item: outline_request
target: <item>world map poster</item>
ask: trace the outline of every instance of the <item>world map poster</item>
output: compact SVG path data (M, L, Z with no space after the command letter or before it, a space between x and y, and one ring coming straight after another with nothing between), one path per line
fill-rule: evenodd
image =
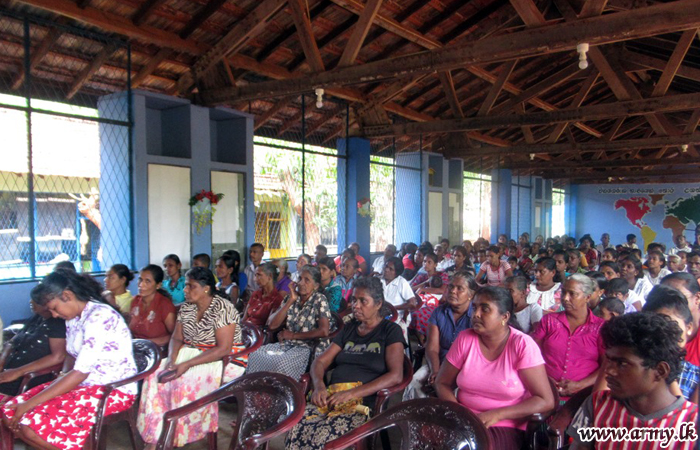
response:
M624 242L627 232L638 235L637 243L644 251L651 242L662 242L669 248L673 248L676 236L683 233L691 240L696 225L700 224L700 186L692 185L658 186L660 187L634 186L603 187L581 186L579 193L579 216L577 221L584 233L590 233L595 237L600 237L598 233L607 232L611 234L611 243L616 244ZM591 223L580 215L587 217L593 212L587 210L594 206L598 211L597 217L609 217L609 220L596 224L594 231L585 225ZM610 216L606 215L604 204L610 205Z

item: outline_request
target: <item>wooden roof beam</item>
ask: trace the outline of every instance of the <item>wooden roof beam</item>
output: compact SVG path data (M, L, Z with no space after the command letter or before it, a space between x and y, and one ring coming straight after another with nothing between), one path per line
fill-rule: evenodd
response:
M484 129L516 127L524 125L545 125L566 122L612 119L618 117L643 115L654 113L695 109L700 101L700 93L694 93L656 98L590 105L578 108L563 109L558 111L530 113L522 116L518 115L478 117L432 121L427 123L408 123L378 126L366 127L365 131L369 137L380 137L397 136L407 134L425 134Z
M511 75L518 61L517 59L502 64L501 72L495 82L492 86L477 113L478 116L484 116L488 115L498 98L508 79Z
M680 176L649 177L643 178L627 178L622 181L615 179L612 181L608 181L608 179L586 179L572 178L568 180L570 184L575 184L579 185L584 184L596 184L605 185L615 183L613 184L618 184L622 183L627 184L648 184L671 183L696 183L700 182L700 177L696 177L685 175Z
M600 73L594 68L584 82L576 95L568 106L571 108L579 108L595 84ZM567 123L558 123L545 141L547 143L553 143L557 142L562 134L569 124Z
M355 25L352 33L348 41L338 64L338 67L345 67L353 64L360 50L380 8L383 0L369 0L361 12L358 21Z
M289 0L288 3L290 7L297 32L298 37L308 64L312 71L317 72L323 72L325 67L316 42L311 24L310 14L305 0Z
M445 71L443 72L438 72L438 76L443 87L444 93L448 103L452 112L453 117L458 118L464 117L464 115L458 98L456 93L453 79L450 71Z
M653 69L663 71L667 65L667 61L657 58L639 53L623 48L617 54L619 60L625 64L626 68L632 69L635 66L640 66L641 69ZM700 69L680 65L676 71L676 75L683 78L700 82Z
M511 5L512 5L525 24L530 27L543 25L547 22L544 17L532 0L510 0Z
M82 87L103 65L114 53L118 48L114 45L108 44L96 55L92 62L85 67L76 78L66 94L66 99L68 100L72 99L75 95Z
M674 175L685 175L698 176L698 168L689 168L687 169L670 169L660 170L656 169L648 170L622 171L617 169L608 173L598 173L594 172L585 174L585 180L607 179L611 177L619 183L627 183L626 178L656 177L662 177ZM560 179L571 178L572 175L577 176L581 175L580 171L569 171L561 170L554 174L545 174L544 178L551 178Z
M543 167L541 163L537 162L518 162L506 163L503 167L515 170L526 170L549 171L559 170L565 168L610 168L672 166L684 165L693 166L700 165L700 158L685 159L676 157L677 158L668 158L661 160L654 158L632 159L632 158L612 160L566 161L558 161L555 167Z
M289 97L282 99L277 99L272 107L271 107L259 118L254 121L254 130L256 131L260 128L279 112L283 109L290 105L296 97Z
M141 26L146 20L152 11L158 7L166 1L164 0L146 0L132 16L131 20L135 26ZM78 7L82 9L86 8L88 4L79 4Z
M41 61L49 51L51 47L59 38L62 34L62 31L57 27L50 27L48 30L43 40L37 49L30 53L30 71L34 69ZM24 69L25 65L21 63L20 70L11 83L11 90L17 90L23 83L26 75Z
M495 155L528 155L532 153L543 154L576 153L574 152L589 153L600 151L618 151L660 147L666 145L680 145L688 143L698 143L700 139L700 132L691 135L654 137L647 138L612 141L594 141L590 142L520 145L502 148L496 147L466 148L451 150L448 157L482 156ZM598 161L604 163L607 161Z
M593 46L634 39L648 36L700 27L700 11L695 0L680 0L675 2L655 5L650 7L531 29L510 34L493 37L452 47L416 53L310 75L300 79L258 83L244 88L228 88L210 91L202 94L210 104L289 95L312 90L316 87L328 87L354 83L377 81L457 68L571 50L584 40Z

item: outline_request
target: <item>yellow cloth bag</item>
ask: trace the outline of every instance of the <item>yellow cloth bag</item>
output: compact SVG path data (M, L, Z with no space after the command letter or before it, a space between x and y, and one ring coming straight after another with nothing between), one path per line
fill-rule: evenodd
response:
M370 409L362 404L362 398L356 398L335 406L331 411L328 406L318 408L319 414L331 417L344 414L350 414L359 413L369 416ZM362 382L350 382L346 383L337 383L332 385L327 388L327 393L331 395L338 392L349 390L362 385ZM312 415L305 418L308 420L318 417L316 415Z

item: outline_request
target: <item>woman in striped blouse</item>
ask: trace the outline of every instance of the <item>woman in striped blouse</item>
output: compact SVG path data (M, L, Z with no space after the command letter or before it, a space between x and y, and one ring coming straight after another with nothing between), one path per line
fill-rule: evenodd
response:
M161 431L163 413L190 403L220 387L222 375L222 358L231 352L233 343L241 341L238 312L232 304L218 294L214 277L210 269L196 267L187 272L185 288L186 303L180 308L175 329L170 342L168 359L162 362L161 367L144 382L137 425L148 449L154 449ZM179 447L205 437L207 433L218 431L218 407L214 404L197 411L179 420L177 425L174 446ZM244 368L230 364L226 369L225 379L229 381L243 373Z

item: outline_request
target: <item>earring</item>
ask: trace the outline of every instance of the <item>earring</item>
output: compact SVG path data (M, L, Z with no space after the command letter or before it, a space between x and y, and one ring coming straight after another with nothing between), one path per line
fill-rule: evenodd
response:
M506 321L502 321L502 325L505 325L506 323Z

